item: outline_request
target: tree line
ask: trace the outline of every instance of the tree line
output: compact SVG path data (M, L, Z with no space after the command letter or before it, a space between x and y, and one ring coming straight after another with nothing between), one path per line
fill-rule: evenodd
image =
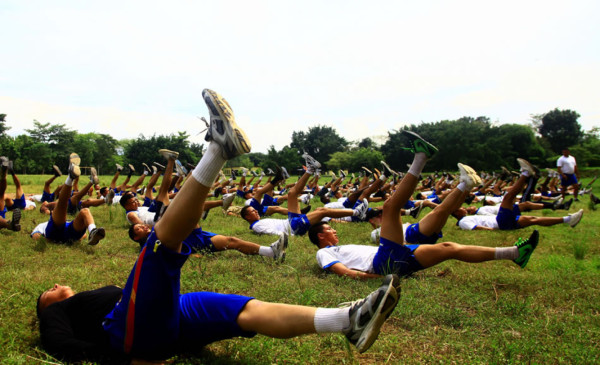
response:
M544 114L532 115L532 125L510 124L495 125L486 117L464 117L459 119L409 125L406 129L416 132L438 147L441 151L427 163L430 170L456 170L456 163L461 162L470 165L479 170L497 170L501 166L516 168L516 157L524 157L540 167L553 167L561 149L568 146L580 166L600 166L600 129L596 127L584 133L578 121L579 115L576 111L555 109ZM130 163L137 167L156 160L156 152L160 147L178 151L182 162L195 163L202 155L204 144L190 143L187 132L168 135L139 136L135 139L116 140L110 135L98 133L81 134L60 124L34 122L34 128L25 130L28 134L12 137L7 134L6 114L0 114L0 154L6 156L15 161L15 168L18 173L35 174L48 174L53 163L65 170L69 154L75 150L86 163L97 168L100 174L111 174L116 163L123 164ZM368 137L358 141L349 141L339 135L334 128L324 125L317 125L305 131L294 131L289 144L278 150L272 145L266 153L250 153L229 161L226 167L260 167L264 169L278 165L294 170L303 167L302 153L307 152L321 162L327 170L345 169L351 171L359 171L362 166L379 168L381 160L385 160L394 170L403 171L412 160L412 153L406 150L408 141L399 128L388 131L386 142L378 144Z

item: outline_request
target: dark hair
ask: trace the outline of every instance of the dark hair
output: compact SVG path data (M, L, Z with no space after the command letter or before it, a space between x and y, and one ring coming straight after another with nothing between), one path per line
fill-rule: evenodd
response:
M119 201L120 205L125 209L126 209L125 205L126 205L128 200L134 197L133 193L129 192L124 193Z
M99 189L99 191L102 195L105 191L106 193L108 189L107 187L103 187Z
M40 318L41 314L42 311L40 306L41 302L41 298L44 292L42 292L39 296L37 300L36 307L36 313L38 318Z
M240 211L240 216L244 219L246 219L245 216L247 212L251 207L252 206L244 206Z
M320 221L312 225L309 229L308 234L310 241L318 247L319 247L319 239L318 234L322 233L324 229L324 225L328 224L328 222L324 221Z
M148 238L142 238L136 239L135 237L135 233L134 229L135 225L131 225L128 231L129 237L134 241L138 243L142 248L145 243L147 239Z

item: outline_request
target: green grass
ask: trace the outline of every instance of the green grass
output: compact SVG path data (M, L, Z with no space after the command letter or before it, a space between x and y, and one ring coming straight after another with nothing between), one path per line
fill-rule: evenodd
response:
M574 230L565 225L540 228L540 244L524 271L508 260L473 264L446 262L403 280L401 302L385 325L377 342L364 354L357 353L341 335L312 335L286 340L273 339L258 335L253 339L233 339L212 344L193 353L173 358L173 364L228 363L415 363L599 363L600 357L600 216L588 206L589 197L585 196L571 207L571 213L583 207L585 214L581 222ZM97 225L107 228L107 237L96 248L80 244L69 246L31 240L28 234L35 225L48 219L37 211L24 212L21 233L0 230L0 363L19 364L58 362L47 355L40 346L35 307L36 296L55 283L69 285L77 292L111 284L123 286L138 252L138 245L127 238L127 225L122 207L105 207L92 208ZM276 265L269 259L232 252L191 256L182 271L182 291L212 291L250 295L262 300L305 305L332 307L342 302L363 297L380 285L378 280L361 282L326 274L318 268L315 258L316 249L306 237L292 237L285 264ZM460 231L451 217L444 231L444 240L491 247L511 245L519 236L528 236L534 228L508 232ZM202 225L205 230L239 237L265 245L273 241L273 237L253 235L241 218L226 217L213 209ZM369 243L371 229L367 223L335 225L342 243ZM41 193L44 176L23 176L27 193ZM543 213L548 216L561 216L558 211ZM9 177L8 193L15 192ZM111 177L101 177L105 185ZM593 186L600 192L600 181Z

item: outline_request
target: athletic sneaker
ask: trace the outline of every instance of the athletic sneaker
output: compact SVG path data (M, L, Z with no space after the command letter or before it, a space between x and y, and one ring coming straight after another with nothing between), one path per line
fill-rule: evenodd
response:
M419 206L415 206L409 210L409 214L412 218L417 219L420 214L422 210L424 205L421 203Z
M504 166L501 166L502 171L499 177L501 180L507 179L506 178L511 176L511 172Z
M366 167L364 166L361 167L364 172L365 172L366 176L370 176L374 173Z
M157 167L153 165L152 167L152 171L151 169L153 175L158 173L158 171Z
M302 157L305 161L306 167L306 172L310 174L314 174L321 166L321 164L315 159L307 153L306 152L302 154Z
M583 215L583 209L581 209L577 212L569 215L571 217L569 223L570 227L573 228L579 223Z
M284 166L281 166L281 171L282 169L284 179L286 179L290 178L290 176L287 170Z
M160 171L164 171L166 169L165 166L157 162L153 162L153 167L155 167ZM168 157L167 158L168 160Z
M289 237L287 232L283 232L279 234L279 239L270 246L273 251L274 255L274 260L277 262L284 262L286 254L285 250L287 249L288 245L288 241Z
M145 163L142 163L142 165L144 168L144 172L150 173L152 171L149 166Z
M274 186L278 184L282 181L284 180L284 176L283 171L280 167L276 167L276 172L272 173L274 174L274 176L271 180L271 184ZM272 171L271 169L268 170Z
M341 179L345 179L346 178L346 174L343 170L339 170L339 174Z
M574 201L574 199L572 198L568 201L563 203L561 206L564 210L569 210L571 206Z
M477 174L475 170L469 166L461 163L457 163L460 173L460 182L464 182L467 186L467 189L470 190L475 186L481 184L482 182L481 178Z
M129 172L131 174L135 172L135 168L132 164L128 164Z
M309 204L311 199L312 199L312 194L308 193L309 194L304 194L301 198L301 202L305 204Z
M99 183L99 178L98 178L96 169L93 167L91 167L90 170L90 182L94 185L100 184Z
M6 173L8 170L8 166L9 160L8 158L4 156L0 156L0 161L2 172L2 174Z
M519 253L519 257L513 260L513 261L522 268L525 268L528 262L531 255L537 246L539 239L539 234L538 230L534 230L530 237L526 239L519 238L515 244L517 246Z
M180 177L181 175L182 177L187 175L187 169L184 168L182 164L179 160L176 160L175 162L175 166L176 170Z
M590 193L590 198L591 202L595 205L599 203L600 203L600 199L598 198L592 193L591 195Z
M178 159L179 153L177 152L166 149L159 149L158 152L161 155L167 160L171 159L176 160ZM157 165L159 164L155 163L153 164ZM164 171L164 166L163 169Z
M119 164L115 164L118 172L121 172L123 170L123 166L122 166Z
M342 303L343 306L350 306L349 314L350 320L350 328L346 335L347 339L356 346L357 350L362 353L369 349L377 338L381 327L385 321L391 314L399 301L400 295L400 280L398 276L394 274L385 277L381 286L376 290L363 299L349 303Z
M79 166L81 162L81 160L77 153L71 153L69 158L70 162L71 163L75 165Z
M109 191L106 196L105 198L105 202L107 205L111 205L115 196L115 192L113 189L109 189Z
M431 158L439 150L435 146L425 140L420 136L416 133L406 130L401 130L409 139L412 146L412 152L415 153L421 152L425 153L427 158Z
M553 210L560 209L564 209L564 206L562 204L564 200L561 196L560 198L556 199L553 204L552 209Z
M521 172L526 171L528 171L529 175L529 176L534 177L536 176L536 173L535 168L531 163L526 160L521 158L517 158L517 160L520 166L521 170Z
M8 224L7 230L8 229L14 231L20 231L21 229L20 221L21 217L21 211L19 208L15 208L13 211L11 220L7 222Z
M361 203L353 209L353 216L359 217L362 220L364 220L366 216L366 213L368 209L368 204L367 204L363 202Z
M69 170L68 172L71 179L74 180L80 176L80 169L78 165L71 163L70 162Z
M260 175L256 174L258 173L252 170L250 170L250 171L253 176L253 177L257 177Z
M300 213L305 215L310 212L311 208L312 208L311 205L307 205L307 206L301 209L300 208Z
M397 174L394 170L393 171L385 161L381 160L382 168L383 171L386 176L392 176Z
M240 174L244 177L246 177L248 172L248 169L244 167L242 167L242 174Z
M97 227L92 230L88 238L88 245L95 245L99 243L105 236L105 229L101 227Z
M231 205L236 195L235 193L229 193L223 195L222 200L223 202L222 209L226 211Z
M11 160L9 160L8 165L8 173L11 173L9 174L14 175L14 162Z
M222 147L222 157L227 160L231 159L237 156L250 152L251 148L250 142L244 131L236 125L232 109L225 99L217 93L209 89L204 89L202 94L205 102L209 110L210 116L210 126L205 137L205 141L214 141Z
M206 220L207 217L210 211L209 209L205 210L204 210L201 218L202 220Z
M57 177L62 176L62 173L57 165L53 165L52 168L54 172L54 176Z

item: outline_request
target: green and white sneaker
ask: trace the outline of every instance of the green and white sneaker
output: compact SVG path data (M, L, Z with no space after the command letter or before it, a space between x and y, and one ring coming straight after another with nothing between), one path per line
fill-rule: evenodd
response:
M413 153L424 152L427 158L431 158L434 154L438 152L438 148L428 142L416 133L406 130L402 130L402 134L403 133L409 138L412 146L411 150Z
M249 140L244 131L236 124L233 112L227 101L220 95L214 91L209 89L204 89L202 94L205 102L209 110L210 116L210 125L204 140L209 141L213 141L217 143L222 147L224 159L228 160L251 151L251 145Z
M539 234L538 230L534 230L530 237L526 239L519 238L515 244L519 251L519 257L512 261L524 269L528 262L531 255L537 246L539 239Z
M391 314L399 301L400 295L400 280L397 275L393 274L385 277L381 286L376 290L363 299L349 303L342 303L341 306L350 306L349 314L350 318L350 328L346 335L349 341L356 346L357 350L362 353L369 349L377 338L381 327L385 321Z

